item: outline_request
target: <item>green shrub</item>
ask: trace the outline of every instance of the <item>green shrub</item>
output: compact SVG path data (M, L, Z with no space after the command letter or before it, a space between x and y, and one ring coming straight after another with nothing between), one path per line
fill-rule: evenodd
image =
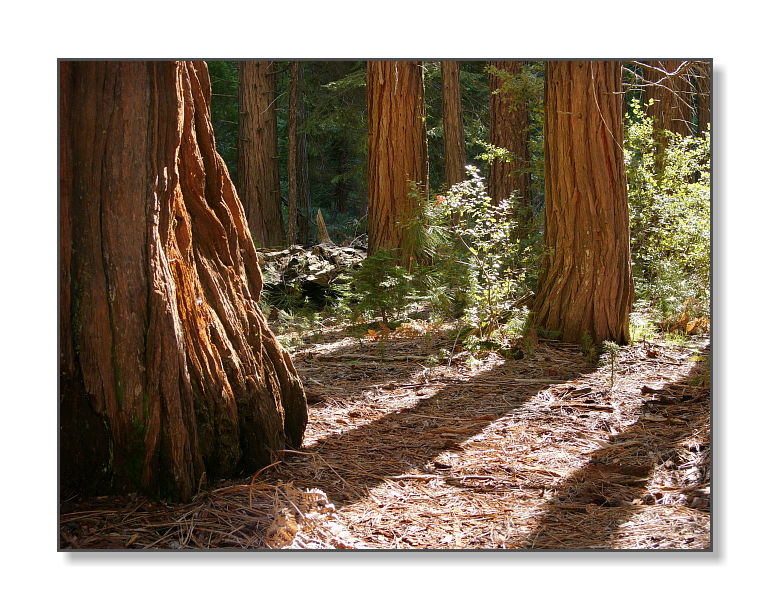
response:
M710 137L684 136L666 131L662 140L667 142L665 149L657 152L651 118L645 114L638 101L634 100L626 118L625 155L628 183L632 263L637 296L651 303L662 318L680 312L685 302L708 302L710 292ZM656 163L656 155L662 155L660 167Z

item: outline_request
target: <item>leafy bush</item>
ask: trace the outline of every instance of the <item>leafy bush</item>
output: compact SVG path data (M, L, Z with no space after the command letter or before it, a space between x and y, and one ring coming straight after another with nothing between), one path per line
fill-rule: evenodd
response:
M536 281L539 256L538 247L539 239L533 238L522 239L518 237L517 198L513 196L494 205L487 194L486 187L476 168L468 165L468 180L453 186L446 197L437 198L436 204L442 212L447 238L443 248L437 248L438 263L455 271L456 290L462 291L456 300L463 303L465 320L476 328L479 338L490 338L495 331L500 331L513 314L511 304L516 298L525 294Z
M386 324L390 321L403 314L414 297L414 291L412 285L412 277L405 268L397 264L399 258L396 250L381 250L365 258L360 268L352 273L351 280L353 299L359 300L352 310L355 319L359 316L372 317L379 315Z
M632 262L637 295L651 303L663 317L680 312L685 302L708 302L710 267L710 137L684 136L666 131L660 141L668 142L664 149L657 151L651 118L645 114L638 101L634 100L626 118L625 155L628 183Z

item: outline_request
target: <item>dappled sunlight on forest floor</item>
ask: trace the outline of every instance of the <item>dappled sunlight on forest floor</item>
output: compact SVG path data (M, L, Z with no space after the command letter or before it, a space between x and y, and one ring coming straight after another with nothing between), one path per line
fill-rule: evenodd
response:
M667 344L663 338L622 348L613 366L590 366L579 347L541 339L521 360L504 360L495 353L474 356L457 346L453 329L415 321L394 331L374 330L355 338L335 326L294 338L293 357L309 397L309 423L302 449L277 455L274 465L241 481L221 482L199 494L193 503L177 507L147 502L135 496L123 498L126 506L115 508L118 499L102 499L98 506L77 505L63 511L62 547L77 548L381 548L479 549L706 548L710 546L710 431L709 340L702 336L683 344Z

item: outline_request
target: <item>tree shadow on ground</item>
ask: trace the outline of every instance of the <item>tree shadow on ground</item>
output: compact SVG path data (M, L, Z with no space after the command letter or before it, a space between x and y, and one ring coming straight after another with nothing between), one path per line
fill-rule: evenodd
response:
M710 450L710 388L703 385L709 374L708 347L699 355L707 357L692 369L687 377L646 394L644 413L638 421L613 438L607 447L594 452L586 465L560 482L557 492L544 509L536 525L526 537L512 540L517 548L676 548L710 548L709 525L711 461ZM644 533L644 521L655 514L655 530Z
M401 408L385 407L391 390L398 391L426 369L419 364L389 368L378 363L355 367L354 373L365 368L367 385L348 396L350 404L370 400L369 410L382 408L382 416L357 426L355 407L343 415L352 421L354 427L310 441L298 452L285 454L289 470L278 469L275 474L286 475L306 485L323 487L336 506L343 507L359 500L384 481L404 476L431 478L442 465L435 461L443 452L463 452L461 444L502 418L514 414L532 397L556 383L571 381L593 370L576 348L562 347L571 350L572 358L560 360L557 372L547 360L500 361L490 369L478 373L468 372L465 379L431 379L425 383L426 394ZM546 350L539 348L541 357Z

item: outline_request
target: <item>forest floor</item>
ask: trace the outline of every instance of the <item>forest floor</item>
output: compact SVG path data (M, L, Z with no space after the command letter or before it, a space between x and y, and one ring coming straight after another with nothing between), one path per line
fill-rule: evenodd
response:
M63 502L60 517L60 548L167 549L237 548L514 549L704 549L710 547L710 343L707 334L673 342L662 335L621 348L613 364L590 365L579 347L541 339L519 360L506 360L494 353L474 356L458 348L452 327L414 320L393 331L382 329L351 337L345 327L332 325L281 337L290 344L309 399L309 421L302 449L283 452L272 465L242 480L217 482L186 505L169 505L133 495Z

